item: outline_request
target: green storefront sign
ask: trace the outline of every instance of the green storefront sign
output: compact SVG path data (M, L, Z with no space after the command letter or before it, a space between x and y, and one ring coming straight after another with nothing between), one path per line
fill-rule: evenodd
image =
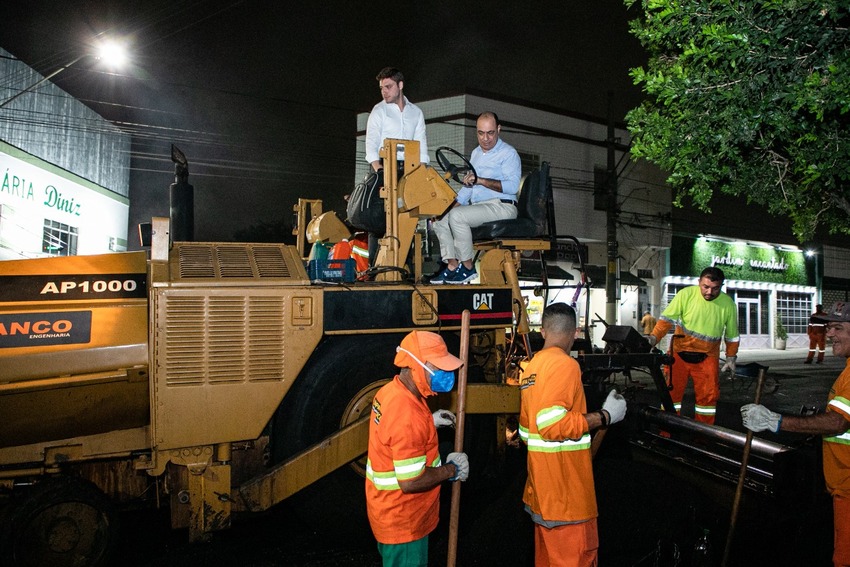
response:
M670 273L674 275L697 277L705 267L715 266L723 270L727 280L737 280L805 285L809 285L804 255L802 251L779 250L773 247L748 245L742 242L733 243L699 238L698 239L674 236L671 243L670 262Z

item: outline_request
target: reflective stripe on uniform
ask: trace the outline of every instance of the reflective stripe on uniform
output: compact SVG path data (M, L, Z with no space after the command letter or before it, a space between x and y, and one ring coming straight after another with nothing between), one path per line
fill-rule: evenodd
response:
M547 453L556 452L586 450L590 448L591 437L589 433L583 434L581 438L576 440L549 441L544 439L538 434L530 434L528 429L521 426L519 429L521 439L526 443L529 451Z
M700 415L716 415L716 406L707 406L695 405L695 414Z
M370 460L367 460L366 477L378 490L399 490L400 488L394 471L384 472L378 472L374 471Z
M681 320L671 318L667 317L662 314L660 319L667 322L673 326L678 327L678 330L683 334L698 339L707 343L714 343L719 344L723 338L723 336L716 336L700 333L687 328ZM733 339L726 339L730 342L737 342L737 338Z
M849 430L839 435L824 438L824 441L829 442L841 444L850 445L850 430Z
M399 479L404 480L415 478L421 474L425 467L425 457L394 462L395 470L379 472L372 468L371 460L367 460L366 475L367 479L379 490L400 490ZM431 467L437 467L442 466L441 458L439 456L432 462Z
M552 407L541 409L536 416L536 422L538 430L539 430L560 420L567 414L567 410L562 406L552 406Z
M832 406L845 414L850 415L850 400L847 399L840 396L836 396L831 400L829 401L828 406Z
M426 466L426 458L423 454L421 457L397 461L393 461L395 473L399 480L408 480L416 477L420 475Z
M836 396L828 402L828 407L832 407L846 415L850 413L850 400L840 396ZM850 430L848 430L843 433L835 436L825 437L823 441L849 445L850 445Z

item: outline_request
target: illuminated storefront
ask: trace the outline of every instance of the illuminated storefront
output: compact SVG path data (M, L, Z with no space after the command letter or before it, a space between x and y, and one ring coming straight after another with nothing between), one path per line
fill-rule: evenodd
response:
M129 207L129 199L105 188L0 141L0 248L0 259L17 259L38 257L92 254L126 250Z
M539 260L523 258L519 270L520 288L528 309L529 323L533 330L538 330L541 324L542 312L546 305L556 302L576 304L579 328L589 328L591 342L595 347L604 348L607 344L602 340L608 323L598 314L607 312L607 267L598 265L584 264L586 281L582 284L579 256L575 244L571 241L556 243L554 248L547 254L547 276L545 280L549 292L544 294ZM617 321L613 324L630 326L638 329L640 316L639 303L641 290L646 290L647 282L626 271L620 270L619 293L617 297ZM588 246L578 244L583 259L588 257ZM585 313L592 314L588 320Z
M699 274L705 267L715 266L723 270L726 279L723 291L734 299L738 308L738 321L742 348L772 348L775 328L779 317L788 333L788 346L807 346L806 329L808 320L817 300L814 269L806 261L804 251L793 246L746 242L711 236L694 237L674 236L669 254L669 275L663 279L665 306L679 289L697 283Z

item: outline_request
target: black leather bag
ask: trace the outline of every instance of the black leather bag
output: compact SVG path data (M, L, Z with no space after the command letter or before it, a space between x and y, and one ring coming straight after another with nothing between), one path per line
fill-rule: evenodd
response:
M685 351L681 351L677 353L683 361L688 363L695 364L700 363L706 359L708 355L705 353L693 352Z
M380 196L380 189L384 186L383 169L367 174L362 182L356 185L349 197L347 207L348 223L357 229L383 235L386 229L386 219L383 200Z

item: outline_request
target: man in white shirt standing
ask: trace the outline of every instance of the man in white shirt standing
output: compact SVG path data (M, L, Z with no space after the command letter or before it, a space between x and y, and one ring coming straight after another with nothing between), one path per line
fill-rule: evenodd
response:
M384 166L378 152L387 138L420 141L420 163L427 164L429 160L424 116L420 108L410 102L403 93L404 79L402 72L392 67L386 67L379 72L377 78L383 100L374 106L368 118L366 132L366 160L376 172Z
M401 71L393 67L385 67L376 76L383 100L374 106L369 116L366 129L365 159L379 176L377 180L378 187L383 185L383 161L378 154L386 139L417 140L420 145L419 163L428 164L429 160L424 116L420 108L410 102L403 93L404 77ZM373 263L377 253L379 235L369 231L369 250L370 262ZM403 172L404 155L398 155L399 170Z

